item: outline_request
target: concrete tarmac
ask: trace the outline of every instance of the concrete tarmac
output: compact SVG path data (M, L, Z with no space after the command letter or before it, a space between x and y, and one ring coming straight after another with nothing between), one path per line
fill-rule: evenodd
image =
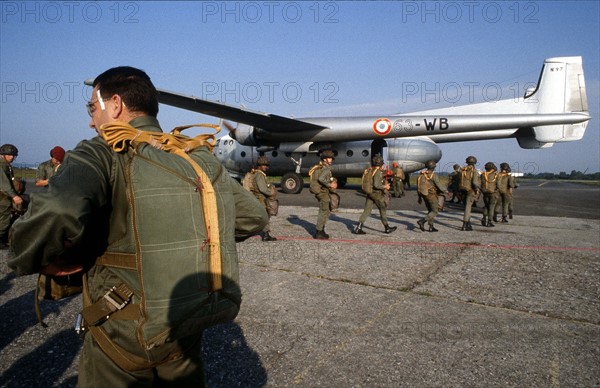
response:
M385 235L375 210L366 223L364 237L350 233L362 209L345 207L333 214L326 227L332 239L325 241L311 239L317 214L314 197L310 206L281 206L279 215L271 219L276 242L262 242L257 237L238 244L244 299L241 312L234 322L205 331L203 355L209 387L316 387L461 387L468 386L587 387L600 386L600 218L550 217L518 214L509 223L486 229L473 217L473 232L460 232L462 210L451 206L438 216L437 233L421 232L415 224L425 210L389 210L390 223L399 227L395 233ZM79 297L58 302L42 301L42 310L48 329L37 325L32 305L36 276L15 278L6 265L6 249L0 253L0 331L0 387L75 386L81 342L72 329L73 319L81 306Z

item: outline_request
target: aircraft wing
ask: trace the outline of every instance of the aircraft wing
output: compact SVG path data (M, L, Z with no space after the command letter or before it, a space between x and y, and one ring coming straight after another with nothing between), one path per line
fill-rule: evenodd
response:
M159 95L159 102L168 105L196 112L245 124L271 132L286 133L304 131L312 131L326 129L327 127L294 119L281 116L248 110L217 102L198 98L164 90L165 89L158 89Z

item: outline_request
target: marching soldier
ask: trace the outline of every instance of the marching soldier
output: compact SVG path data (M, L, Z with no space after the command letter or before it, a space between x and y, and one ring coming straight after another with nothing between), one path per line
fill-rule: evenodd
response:
M418 178L417 183L418 194L420 203L424 200L428 211L428 215L416 222L422 231L425 231L425 222L427 222L429 226L429 232L436 232L439 230L434 227L434 220L440 210L438 198L440 194L445 194L448 189L441 184L438 177L435 173L436 162L432 160L425 162L426 170L421 172Z
M457 199L457 204L462 202L460 193L459 189L460 171L460 165L454 163L453 169L455 170L449 174L448 188L451 193L452 191L452 197L448 202L453 203L455 198Z
M266 173L269 167L270 163L269 159L265 156L260 156L257 160L257 168L254 172L253 177L253 183L251 186L251 191L254 195L265 208L270 219L272 212L269 207L268 201L276 195L275 188L268 182ZM277 239L270 235L270 221L260 234L263 241L276 241Z
M504 162L499 165L501 170L498 175L498 189L500 197L495 209L494 220L496 222L498 222L497 218L497 214L500 213L502 214L500 222L503 223L508 223L507 217L509 213L509 206L512 200L512 192L515 187L515 181L514 177L510 173L510 168L508 163Z
M364 210L359 219L359 221L352 233L357 234L366 234L362 229L363 224L369 216L373 208L375 204L379 210L381 221L385 229L385 233L389 234L396 230L397 226L391 227L389 226L386 213L387 209L384 198L390 187L389 183L385 182L383 159L381 156L377 155L372 158L372 167L366 169L363 175L363 188L367 195Z
M517 184L516 179L511 173L511 169L509 165L507 167L507 171L509 174L509 187L513 187L509 190L510 194L508 202L508 217L509 219L513 219L513 203L514 199L513 192L518 186L518 182Z
M472 226L470 222L472 206L479 192L479 174L475 167L477 160L474 156L468 156L466 160L467 165L461 168L459 184L459 189L465 201L465 207L461 231L472 231Z
M392 173L393 173L392 178L393 196L399 198L404 196L404 183L405 175L403 170L401 166L397 162L393 162L393 166Z
M325 150L320 153L321 162L314 166L309 170L310 182L310 192L314 194L318 201L319 205L319 209L316 227L315 239L328 239L329 235L325 231L325 225L331 213L330 206L331 199L329 195L337 189L337 182L333 177L331 171L331 166L335 157L333 151L329 150Z
M484 205L483 217L481 222L483 226L490 227L494 226L492 220L498 197L499 182L498 178L499 176L495 164L491 162L487 162L484 167L485 171L480 175L481 183L481 189L483 193Z

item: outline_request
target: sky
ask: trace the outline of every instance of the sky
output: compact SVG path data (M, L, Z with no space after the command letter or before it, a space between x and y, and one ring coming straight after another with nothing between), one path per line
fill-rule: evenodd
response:
M550 149L522 150L514 139L440 144L443 165L462 164L466 156L475 154L480 161L508 162L514 171L528 173L581 171L590 173L600 171L600 1L572 1L316 2L252 1L144 2L120 1L98 2L44 2L0 1L0 143L12 143L20 149L17 163L40 163L49 159L49 150L56 145L72 150L80 140L94 137L85 108L92 89L82 82L114 66L128 65L146 70L157 87L273 114L294 117L385 115L509 98L522 95L526 88L537 81L544 58L582 55L591 118L583 140L556 144ZM161 104L159 119L164 130L191 123L218 123L216 119Z

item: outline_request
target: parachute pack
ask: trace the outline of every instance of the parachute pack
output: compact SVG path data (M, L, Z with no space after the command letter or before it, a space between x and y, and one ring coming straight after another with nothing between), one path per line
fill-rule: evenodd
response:
M366 169L365 169L362 176L361 181L361 187L362 191L366 194L371 194L373 190L373 178L378 168L374 168L370 167Z
M133 371L148 368L148 361L128 352L112 340L102 326L108 315L115 314L128 317L114 319L136 319L136 338L147 349L200 332L210 326L235 319L241 302L238 265L235 255L229 255L220 249L235 249L220 242L218 208L213 182L218 182L220 175L226 173L222 166L209 177L202 167L202 152L210 154L211 144L208 138L189 138L184 136L138 131L126 124L120 123L103 128L103 136L117 153L126 151L125 173L131 206L131 220L134 229L135 253L111 253L109 249L95 264L109 267L124 282L112 288L105 297L93 303L84 281L83 298L83 317L92 335L104 352L123 369ZM206 146L197 151L192 150L201 146Z

